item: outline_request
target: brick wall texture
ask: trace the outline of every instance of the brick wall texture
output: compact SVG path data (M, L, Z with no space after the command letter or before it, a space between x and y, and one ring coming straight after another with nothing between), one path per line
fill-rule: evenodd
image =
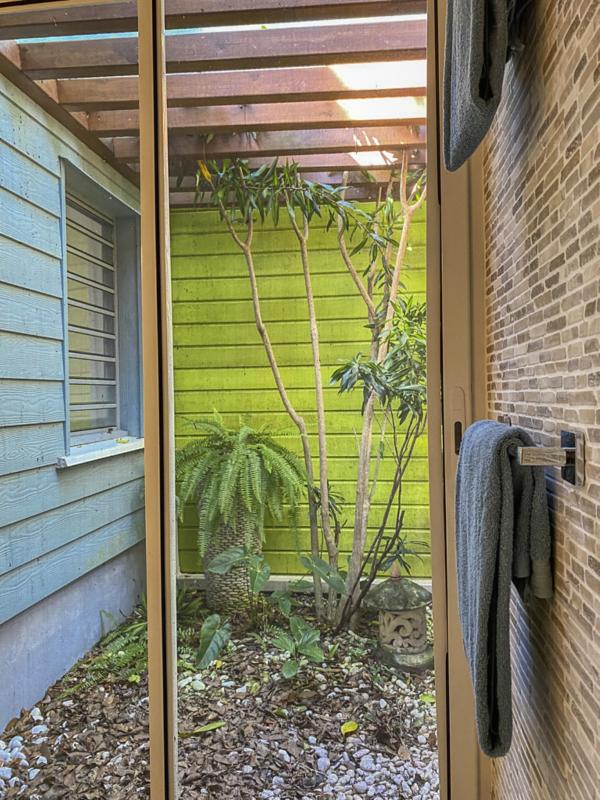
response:
M536 0L530 6L525 51L507 68L503 104L485 148L485 185L488 408L491 419L509 413L513 422L531 430L539 444L558 445L561 428L585 432L587 447L587 484L579 490L561 481L556 473L547 475L554 534L555 598L526 608L512 596L512 642L514 737L509 755L493 764L493 797L497 800L591 800L600 798L600 172L600 3L596 0Z

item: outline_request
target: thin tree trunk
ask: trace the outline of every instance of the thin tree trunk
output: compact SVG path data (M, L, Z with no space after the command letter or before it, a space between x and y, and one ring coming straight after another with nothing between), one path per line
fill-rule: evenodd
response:
M270 338L262 317L261 308L253 256L251 248L253 232L253 223L251 218L248 222L248 231L245 241L239 237L225 211L224 207L220 207L231 236L243 252L247 267L251 288L252 302L256 327L262 341L276 385L280 397L287 412L299 431L302 444L305 467L307 473L309 517L311 544L311 553L314 557L318 557L320 553L316 504L312 489L314 485L314 473L307 429L303 418L295 409L286 391ZM323 594L321 580L317 574L313 573L315 604L318 616L322 616L323 604Z
M345 597L359 593L359 580L367 537L370 506L369 480L372 446L373 423L376 405L376 397L372 392L365 403L357 469L357 476L352 554L348 568ZM403 227L396 255L392 277L386 299L384 323L382 328L383 332L393 319L399 291L401 273L408 245L410 228L413 216L425 199L425 188L417 203L410 204L407 197L408 158L404 153L400 178L400 197L403 213ZM377 354L377 362L382 363L388 352L388 343L385 338L380 342ZM355 617L352 622L352 627L356 622Z
M331 529L329 494L328 459L324 395L321 369L319 337L309 261L308 246L308 220L304 216L302 231L290 214L291 223L299 242L308 309L315 387L319 452L319 472L321 527L330 565L337 569L338 551ZM335 611L336 601L335 592L329 588L328 614L330 621Z

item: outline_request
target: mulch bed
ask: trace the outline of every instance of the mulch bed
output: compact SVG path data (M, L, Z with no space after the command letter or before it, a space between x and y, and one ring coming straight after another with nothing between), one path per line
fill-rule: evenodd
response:
M198 628L181 628L179 647L179 769L182 799L243 800L341 798L438 798L435 707L433 672L417 676L402 675L380 665L373 656L373 626L368 626L358 635L348 632L334 638L324 634L321 641L327 657L323 665L304 665L296 679L284 680L279 669L286 657L270 645L269 628L260 635L238 629L225 652L213 666L198 673L192 662ZM146 676L141 674L133 682L122 676L109 675L101 684L74 690L98 649L53 687L36 709L24 711L0 736L0 798L73 798L123 800L148 797L148 708Z

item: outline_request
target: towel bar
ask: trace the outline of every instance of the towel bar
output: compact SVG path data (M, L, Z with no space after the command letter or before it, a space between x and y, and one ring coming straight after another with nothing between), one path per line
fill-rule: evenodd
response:
M517 458L519 464L531 466L561 467L562 477L567 481L577 486L583 486L585 482L585 446L583 434L565 431L561 431L561 447L517 447Z

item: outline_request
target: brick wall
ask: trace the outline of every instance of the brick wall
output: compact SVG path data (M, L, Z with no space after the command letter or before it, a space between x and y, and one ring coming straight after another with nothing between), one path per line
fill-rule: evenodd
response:
M488 141L485 156L485 184L488 401L490 418L509 412L513 422L531 430L540 444L557 444L561 428L585 431L587 443L587 485L577 490L551 474L548 482L555 541L555 600L526 608L514 596L512 603L512 650L515 729L510 755L493 763L493 795L496 800L589 800L600 797L600 192L600 66L598 56L600 33L600 3L596 0L534 0L528 24L527 49L507 71L504 102Z

